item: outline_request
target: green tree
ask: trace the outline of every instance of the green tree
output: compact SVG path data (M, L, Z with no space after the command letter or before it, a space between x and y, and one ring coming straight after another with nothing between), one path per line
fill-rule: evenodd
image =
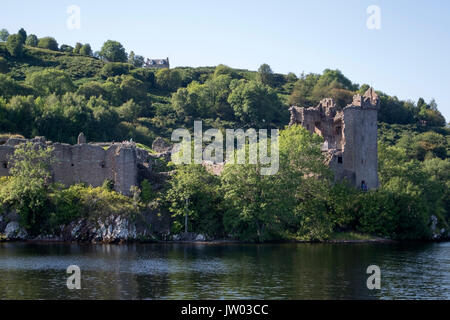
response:
M84 44L80 49L79 53L82 55L88 56L92 56L92 50L90 44Z
M25 45L33 47L36 47L38 44L38 39L36 35L32 34L31 34L26 38Z
M228 103L233 107L235 115L244 123L250 126L269 126L271 122L278 118L282 109L282 105L275 91L271 88L257 81L250 81L240 80L238 85L232 91L228 98Z
M35 72L27 76L26 83L33 87L39 95L44 96L54 93L58 95L61 95L67 92L73 91L75 87L71 79L64 71L53 69L46 69L42 71Z
M330 174L329 169L325 166L320 148L322 140L319 136L310 134L307 130L299 126L293 126L284 130L280 133L279 146L279 170L276 174L267 176L261 175L261 164L227 164L221 178L226 210L224 218L225 229L227 233L243 240L254 241L263 241L277 239L289 239L293 238L308 240L324 239L329 236L333 228L332 220L327 213L326 201L330 184L329 180ZM268 142L263 140L259 144Z
M6 47L10 55L15 57L19 57L22 55L23 51L23 45L21 39L22 38L18 35L10 35L7 40L6 43Z
M9 36L9 33L7 29L1 29L0 32L0 40L2 41L6 41Z
M262 83L265 85L272 86L273 84L273 72L269 65L267 64L263 64L259 67L258 72L258 74L257 79Z
M80 54L81 49L83 45L81 43L77 42L74 49L73 48L73 53L78 54Z
M20 223L29 232L33 235L39 234L43 229L47 220L47 216L48 200L47 196L51 183L51 174L50 169L52 148L34 146L31 142L17 146L14 153L10 161L11 163L10 173L11 177L6 187L2 188L2 192L1 196L3 202L16 209L20 217Z
M22 44L25 44L26 38L27 40L27 35L26 31L22 28L18 31L18 34L20 37Z
M73 47L69 45L64 44L60 46L60 51L62 52L73 53L74 49Z
M38 40L38 47L41 48L50 50L54 51L58 51L58 44L56 40L54 38L50 37L45 37Z
M159 88L169 91L175 91L181 84L181 77L180 73L176 70L172 70L168 69L164 68L166 69L161 69L157 71L155 76L156 78L156 82Z
M218 192L219 178L211 174L201 165L185 165L177 167L176 173L170 181L170 187L166 195L166 200L169 205L169 210L175 220L173 232L178 233L185 230L187 220L187 231L200 233L212 236L219 236L223 235L223 230L222 215L219 207L221 200Z
M111 40L107 40L103 45L100 52L100 56L104 59L110 62L126 62L127 60L127 55L125 49L120 42L115 41Z

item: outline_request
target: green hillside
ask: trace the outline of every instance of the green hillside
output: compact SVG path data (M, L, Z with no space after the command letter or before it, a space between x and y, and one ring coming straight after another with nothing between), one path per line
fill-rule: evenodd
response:
M268 65L262 65L258 71L241 70L222 65L214 67L159 69L142 68L143 57L127 54L120 43L108 40L99 52L93 53L89 45L59 46L53 38L35 39L18 34L9 36L6 42L0 42L0 135L19 134L25 137L44 136L53 141L73 143L80 132L84 132L89 141L121 141L131 139L148 147L158 135L169 139L174 128L192 128L194 120L203 120L204 128L285 128L289 121L289 105L314 106L323 98L332 97L341 108L351 102L354 94L366 92L368 85L354 83L338 70L327 69L321 74L274 74ZM381 189L364 194L328 180L304 179L302 159L295 158L289 148L300 145L311 144L310 152L316 163L322 163L319 140L299 127L281 131L286 164L277 177L261 178L251 166L231 166L220 179L195 166L180 167L165 189L156 194L151 193L148 186L142 201L156 201L163 212L172 214L174 233L183 229L184 215L189 212L190 230L220 237L231 235L239 239L254 241L287 239L320 240L329 238L334 232L351 231L398 239L428 239L432 237L429 223L433 215L438 217L438 228L448 228L450 203L449 129L434 100L403 101L380 91L381 109L379 113L379 170ZM310 177L328 175L326 166L313 166ZM5 186L3 197L0 187L0 200L11 207L13 202ZM7 184L13 186L15 177ZM254 194L265 195L254 198Z

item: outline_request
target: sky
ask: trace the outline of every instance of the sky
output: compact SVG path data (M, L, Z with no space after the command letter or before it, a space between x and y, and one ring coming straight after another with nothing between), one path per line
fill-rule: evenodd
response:
M73 0L9 1L3 0L0 9L0 28L6 28L13 34L21 28L40 37L52 36L61 44L90 43L94 50L99 50L106 40L116 40L122 43L127 50L149 58L169 58L171 67L182 66L212 66L223 64L236 68L255 70L263 63L269 64L275 73L320 73L327 68L340 70L355 83L372 85L376 89L399 98L416 100L421 97L428 101L434 98L447 121L450 117L450 1L444 0L389 0L385 1L367 0L306 0L236 0L216 1L193 0L135 1ZM67 22L72 15L66 11L72 4L80 8L79 28L69 28ZM373 11L367 12L367 8L374 5L380 9L379 29L367 28L367 21L374 21Z

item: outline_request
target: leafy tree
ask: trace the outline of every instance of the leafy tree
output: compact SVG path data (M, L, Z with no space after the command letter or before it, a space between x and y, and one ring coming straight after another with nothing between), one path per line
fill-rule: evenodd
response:
M9 33L7 29L1 29L0 32L0 40L3 41L7 41L8 36L9 38Z
M88 56L92 56L92 50L90 44L84 44L80 49L79 53L82 55Z
M22 44L25 44L26 38L27 40L27 35L26 31L22 28L18 31L18 35L20 36Z
M258 80L265 85L272 86L273 84L273 72L268 64L263 64L259 67L258 72Z
M78 88L77 93L86 97L87 98L104 96L106 95L106 91L105 90L101 84L95 81L93 81L85 83Z
M7 61L4 57L0 57L0 73L7 73L9 69Z
M26 86L22 83L13 79L9 76L2 74L0 74L0 91L2 96L9 99L10 98L17 95L28 95L33 93L33 89L27 86Z
M221 178L226 210L224 218L225 230L230 234L243 240L254 241L263 241L275 239L291 238L306 239L310 240L327 238L332 230L332 223L327 214L325 201L329 184L325 178L330 176L328 169L324 164L320 148L322 141L317 135L312 135L305 129L299 126L293 126L281 132L279 142L279 171L274 175L265 176L260 173L261 164L227 164ZM260 144L268 142L263 140Z
M22 38L18 35L10 35L7 40L6 43L6 47L10 55L15 57L19 57L22 55L23 51L23 45L21 39Z
M73 48L73 53L78 54L80 54L81 49L83 45L81 43L77 42L74 49Z
M233 69L228 66L221 64L217 66L214 71L213 78L216 78L222 75L227 75L231 77L232 78L237 78L237 74L236 73Z
M267 126L277 118L281 111L282 105L277 95L273 89L259 82L241 80L237 86L233 90L228 98L228 102L233 107L235 115L240 119L242 123L246 123L250 126Z
M31 34L26 38L25 45L33 47L36 47L38 44L38 39L36 35L32 34Z
M310 107L314 106L317 102L312 96L313 90L320 76L317 74L309 74L307 75L302 75L300 79L295 82L293 90L289 99L289 104L303 107Z
M56 40L54 38L50 37L45 37L38 40L38 47L41 48L50 50L54 51L58 51L58 44Z
M33 97L31 96L26 97L24 96L13 96L9 101L6 107L7 114L6 117L9 120L10 126L8 131L13 132L19 132L26 136L30 136L33 130L33 122L37 115L36 108Z
M126 62L127 60L127 55L124 48L120 43L116 41L108 40L103 45L100 52L100 56L104 59L110 62Z
M134 51L131 51L128 57L128 63L134 66L135 67L139 68L143 66L144 62L144 57L139 55L135 55Z
M42 71L35 72L27 76L26 83L35 89L38 95L45 96L54 93L60 95L74 90L75 86L70 78L64 71L53 69L46 69Z
M156 82L159 88L169 91L174 91L180 86L181 82L181 78L180 73L176 70L165 69L162 69L158 70L155 76L156 78Z
M141 105L137 104L132 100L129 100L120 107L118 111L121 118L127 121L131 122L136 121L143 111L143 107Z
M62 46L61 44L60 51L62 52L73 53L74 49L73 47L69 45L63 44Z
M187 220L187 228L189 232L193 232L200 233L212 236L219 236L223 234L222 214L219 208L221 200L218 192L219 178L207 172L203 166L199 165L185 165L177 167L177 171L170 181L170 187L166 195L166 200L169 206L169 210L175 220L173 232L178 233L184 231L186 227L185 222Z
M18 145L11 159L11 164L10 173L11 177L6 187L2 188L2 193L0 196L4 202L16 209L20 217L20 223L24 227L33 235L39 234L47 221L47 210L48 200L47 195L49 191L51 182L51 174L50 169L52 148L37 147L30 143Z
M139 102L145 101L146 97L146 88L143 82L131 76L123 76L122 81L120 85L120 88L122 92L122 96L124 100L134 99Z
M103 67L100 73L101 76L105 79L111 77L129 74L131 67L128 63L108 63L103 66Z

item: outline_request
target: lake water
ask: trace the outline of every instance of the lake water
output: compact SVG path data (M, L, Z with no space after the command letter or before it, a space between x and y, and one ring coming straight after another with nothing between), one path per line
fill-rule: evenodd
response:
M19 243L0 243L0 299L450 299L450 243L373 244L266 244L262 245L242 244L143 244L120 246L108 245L43 244ZM370 291L366 284L367 279L366 268L371 265L378 265L381 269L381 290ZM66 284L68 275L65 271L69 265L78 265L81 269L81 290L68 290Z

